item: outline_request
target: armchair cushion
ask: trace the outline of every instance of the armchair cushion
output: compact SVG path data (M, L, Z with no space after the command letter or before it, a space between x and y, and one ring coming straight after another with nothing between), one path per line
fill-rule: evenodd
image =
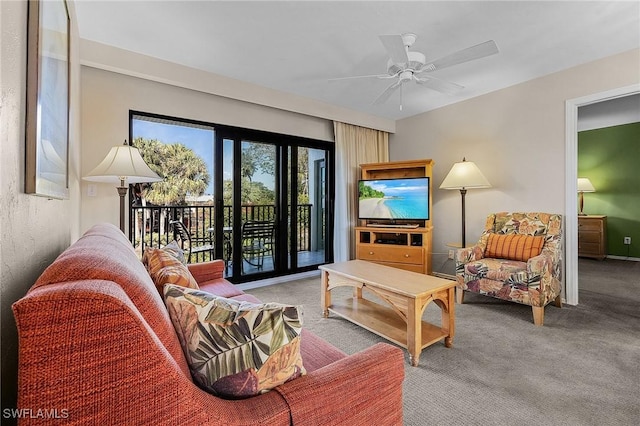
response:
M257 395L305 374L300 352L301 314L297 307L273 303L257 304L219 297L205 292L167 284L164 291L165 301L195 382L206 391L225 398L242 398Z
M484 257L489 258L499 258L518 261L526 261L530 258L539 255L544 244L544 237L518 234L511 234L501 235L493 233L489 235L487 246L485 250Z

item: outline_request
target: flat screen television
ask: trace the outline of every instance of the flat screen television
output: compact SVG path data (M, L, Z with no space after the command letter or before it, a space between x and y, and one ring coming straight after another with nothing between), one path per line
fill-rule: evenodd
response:
M430 216L429 205L429 194L430 186L429 177L417 177L415 178L401 178L366 180L359 180L359 206L358 211L359 219L366 220L382 220L386 221L403 220L429 220Z

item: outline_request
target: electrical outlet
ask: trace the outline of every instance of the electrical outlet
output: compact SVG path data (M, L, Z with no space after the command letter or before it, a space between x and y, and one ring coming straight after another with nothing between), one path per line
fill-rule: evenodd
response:
M626 245L630 245L631 243L631 238L630 236L626 236L625 238L624 236L624 244Z
M448 254L448 258L452 260L454 259L454 257L455 253L453 249L450 249Z

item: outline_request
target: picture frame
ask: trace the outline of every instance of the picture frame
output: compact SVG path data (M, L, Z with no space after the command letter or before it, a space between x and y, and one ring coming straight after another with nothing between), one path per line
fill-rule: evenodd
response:
M69 199L69 158L70 48L70 18L67 0L30 0L28 6L27 99L25 161L25 193L58 199Z

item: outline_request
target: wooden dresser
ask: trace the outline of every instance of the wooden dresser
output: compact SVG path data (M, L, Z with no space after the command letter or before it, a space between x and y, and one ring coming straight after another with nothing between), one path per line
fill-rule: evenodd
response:
M606 235L607 225L607 217L602 215L586 215L584 216L578 216L578 256L594 258L601 260L607 256L606 249L607 239Z

